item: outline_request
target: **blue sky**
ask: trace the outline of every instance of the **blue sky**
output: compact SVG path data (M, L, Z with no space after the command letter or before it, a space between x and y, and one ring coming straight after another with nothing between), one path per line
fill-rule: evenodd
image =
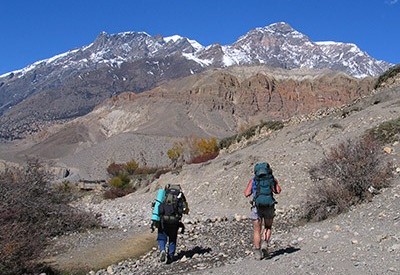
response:
M129 31L143 31L151 35L169 36L176 34L196 40L204 46L216 43L224 45L231 44L251 29L282 21L288 23L295 29L310 37L314 41L332 41L354 43L374 58L397 64L400 63L400 0L239 0L68 0L12 0L0 3L0 74L20 69L36 61L48 58L61 53L90 44L100 32L115 33Z

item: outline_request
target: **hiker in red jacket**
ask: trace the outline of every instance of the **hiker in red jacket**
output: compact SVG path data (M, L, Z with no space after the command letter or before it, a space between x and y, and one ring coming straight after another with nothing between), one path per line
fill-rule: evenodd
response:
M254 251L256 259L262 259L268 255L268 247L271 236L271 231L274 215L275 217L275 206L276 202L272 195L281 193L281 188L278 182L272 174L272 170L269 166L269 164L264 162L256 164L254 170L254 176L248 183L244 192L245 198L253 195L251 211L250 217L253 222L254 233L253 238ZM266 200L271 202L265 206L258 202L258 198L262 199L263 195ZM263 185L258 183L264 182L269 182L267 187L263 187ZM264 228L263 234L261 234L263 226Z

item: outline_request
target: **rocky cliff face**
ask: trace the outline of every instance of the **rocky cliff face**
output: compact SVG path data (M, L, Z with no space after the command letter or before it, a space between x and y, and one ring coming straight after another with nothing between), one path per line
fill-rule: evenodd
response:
M187 110L186 114L181 117L180 121L188 120L205 131L212 129L212 125L219 125L220 132L213 135L222 137L237 131L241 123L253 124L258 123L262 120L287 119L294 116L301 116L325 108L332 108L342 106L360 97L365 96L371 93L374 79L370 78L359 79L336 73L317 73L313 75L306 73L295 75L264 71L259 66L259 71L247 72L247 76L242 76L234 70L217 70L190 77L161 86L149 92L136 96L133 104L145 106L144 99L149 97L153 98L154 105L157 106L157 101L164 102L170 101L180 105L174 110ZM166 121L163 117L152 117L152 120ZM221 127L221 119L226 123L226 127ZM136 108L127 108L131 111ZM165 113L172 115L171 111Z
M236 133L245 126L249 126L268 120L283 120L312 113L318 110L339 107L348 104L356 99L371 94L374 82L373 78L358 79L339 73L325 73L315 72L313 76L306 72L291 75L289 71L273 72L259 68L250 67L244 74L234 70L214 70L169 82L150 91L141 94L129 93L124 93L114 96L97 107L94 111L83 117L76 119L73 123L79 123L102 132L107 137L113 136L126 132L159 136L183 137L192 135L203 136L211 136L222 138Z

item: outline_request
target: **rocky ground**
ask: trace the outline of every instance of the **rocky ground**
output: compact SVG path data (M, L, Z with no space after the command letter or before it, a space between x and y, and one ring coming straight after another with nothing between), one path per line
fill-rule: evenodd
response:
M97 272L91 270L90 274L225 274L256 274L263 270L267 270L275 274L398 274L400 267L400 186L397 181L395 185L382 191L372 202L355 207L349 212L323 222L308 224L303 226L291 227L284 223L277 217L270 249L270 255L267 259L260 261L255 260L251 248L251 227L249 221L245 219L221 219L217 221L208 221L196 224L187 224L187 233L180 235L178 252L176 261L169 265L162 264L158 260L159 253L155 249L138 259L124 261Z
M311 166L321 160L329 149L340 142L361 135L365 130L391 119L398 118L400 110L399 98L400 88L394 88L340 111L326 111L311 118L304 118L290 123L280 131L262 137L231 152L224 152L216 159L207 163L185 166L179 174L165 174L148 188L122 198L110 201L99 201L89 197L79 202L77 206L100 215L104 226L110 228L101 233L72 236L54 241L59 244L58 258L85 258L83 251L90 250L94 259L105 257L124 245L133 236L149 233L151 211L150 204L155 197L157 189L167 183L181 183L192 211L185 219L187 231L179 236L177 260L168 266L158 262L158 254L153 243L149 242L150 251L141 256L131 256L131 260L117 261L100 269L91 268L91 274L255 274L263 270L273 271L273 274L398 274L400 269L400 179L396 173L391 186L383 190L368 203L354 207L348 212L322 222L293 226L307 193L314 183L310 180L308 171ZM247 217L249 210L248 200L243 196L243 191L251 175L254 163L260 160L266 160L270 162L284 191L277 198L278 202L270 256L267 260L257 261L253 259L251 247L251 225ZM396 168L400 167L400 143L388 144L386 156Z
M301 226L294 226L289 223L294 219L279 211L275 220L274 230L270 248L270 255L267 259L260 261L255 260L252 250L251 239L252 230L250 221L245 216L237 215L229 217L224 216L206 219L185 219L186 231L179 235L177 257L172 264L166 265L159 262L159 253L155 247L143 255L114 264L99 270L93 270L87 273L101 275L116 274L255 274L264 269L271 271L275 274L399 274L400 266L400 180L397 175L392 186L383 190L370 202L352 208L349 212L322 222L308 224ZM87 245L87 238L79 246ZM128 241L128 235L123 240ZM96 255L102 257L101 252Z

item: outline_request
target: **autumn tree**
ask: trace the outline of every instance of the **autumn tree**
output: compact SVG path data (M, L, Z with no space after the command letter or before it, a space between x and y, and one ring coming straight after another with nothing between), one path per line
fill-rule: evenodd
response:
M175 142L172 148L167 151L167 154L169 158L172 162L173 167L176 167L178 163L178 161L183 159L184 148L182 143L180 142Z

